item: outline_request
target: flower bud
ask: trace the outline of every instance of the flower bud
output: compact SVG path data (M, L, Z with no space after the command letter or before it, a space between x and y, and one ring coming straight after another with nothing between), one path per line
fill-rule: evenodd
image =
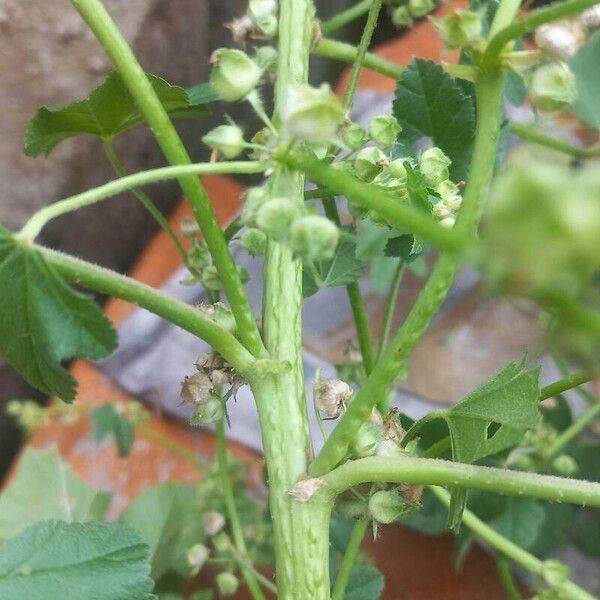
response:
M208 549L204 545L200 544L195 544L187 550L186 556L188 565L192 568L191 575L196 576L202 568L208 558L209 554Z
M462 47L471 45L481 37L482 25L481 16L475 12L462 10L441 19L433 18L430 19L435 25L446 48L451 49L457 49Z
M367 514L368 506L367 502L358 498L353 493L347 493L340 496L336 499L335 508L339 514L348 519L356 519L364 517Z
M373 455L376 451L379 444L382 440L382 435L381 428L369 421L367 421L361 425L351 446L351 453L357 458L364 458Z
M345 408L347 402L353 393L352 388L345 382L338 379L323 380L315 390L315 404L318 410L328 418L337 418Z
M220 532L223 528L225 524L225 518L223 514L215 511L208 511L202 514L202 527L206 535L210 536L214 536Z
M369 146L359 151L354 161L354 169L358 177L365 181L372 181L382 170L389 162L386 155L378 148L373 146Z
M238 588L239 584L238 578L233 574L229 572L221 572L216 578L216 584L218 591L221 596L231 596L235 594Z
M204 287L208 290L214 291L218 291L222 289L222 282L218 273L216 266L212 265L208 265L202 272L200 280Z
M216 552L222 554L229 552L232 546L231 540L227 534L223 531L212 538L212 543Z
M419 18L424 16L430 12L434 9L436 5L434 0L409 0L408 4L408 8L410 13L413 18Z
M368 507L370 514L375 521L379 523L388 524L395 522L401 517L413 511L416 507L410 504L399 494L393 490L382 490L374 493L369 499Z
M580 47L585 43L586 37L585 31L583 26L578 20L568 19L560 21L549 23L542 26L535 30L534 40L537 46L543 53L552 58L559 60L567 60L576 54Z
M406 456L405 452L400 448L396 442L390 439L385 439L378 445L375 454L380 457L395 458Z
M203 303L198 306L198 310L208 317L228 332L233 333L236 331L237 325L231 309L219 301L213 304L207 304Z
M256 218L257 227L265 233L271 238L277 241L282 241L288 237L289 231L292 224L300 215L300 210L297 204L293 200L286 198L271 198L259 208Z
M327 260L332 258L335 252L339 239L339 231L336 225L328 219L324 217L316 215L308 215L296 219L291 225L289 232L289 243L292 249L300 256L305 259L310 261L317 260Z
M367 135L364 129L359 125L355 123L351 123L350 125L344 128L342 135L343 142L352 150L358 150L367 142Z
M266 15L256 20L256 25L260 32L265 36L269 38L272 38L276 36L278 29L278 18L274 15Z
M250 255L255 256L264 255L266 251L267 241L267 235L262 231L255 228L249 228L240 236L239 242L242 247L247 250Z
M577 94L575 77L567 63L557 62L546 64L541 66L534 71L529 88L529 94L532 104L537 110L550 112L557 111L565 108L575 101Z
M394 9L391 16L392 24L397 28L404 28L412 26L413 20L408 8L406 5L400 5Z
M369 134L372 140L378 144L385 147L392 145L396 140L401 131L401 127L396 118L390 115L381 115L375 117L370 121L369 128Z
M212 149L218 151L226 158L230 159L234 158L240 154L244 147L244 141L242 131L237 125L222 125L213 129L204 136L201 140Z
M249 227L254 227L256 224L256 218L258 211L262 205L270 199L270 195L266 187L251 187L246 191L244 208L242 209L241 219L244 224Z
M248 11L254 19L259 19L266 16L272 15L276 15L277 11L277 4L276 0L249 0Z
M562 587L565 582L569 579L571 573L569 566L557 560L545 560L542 564L541 575L542 579L552 588L556 589Z
M210 76L210 85L217 93L221 99L228 101L234 101L242 99L250 93L257 85L261 77L262 72L258 65L244 52L236 49L221 48L214 52L210 60L213 66Z
M569 476L574 474L578 470L578 466L574 459L570 456L565 454L561 454L555 458L552 464L555 471L563 476Z
M211 424L221 420L223 418L225 409L223 400L218 396L212 393L211 396L203 403L197 407L190 419L190 425L197 426Z
M452 216L452 212L448 206L444 202L440 201L433 206L432 213L436 218L443 219L447 217Z
M257 49L255 56L255 60L258 65L263 71L273 75L276 69L278 54L277 50L271 46L262 46Z
M455 217L449 216L444 218L440 221L440 225L445 228L450 229L454 227L456 221Z
M439 147L431 147L423 152L419 159L419 168L428 186L434 189L443 181L449 178L448 168L451 163L451 161Z
M407 172L405 165L406 159L402 158L392 160L386 168L386 171L394 178L402 180L406 180Z
M328 85L324 84L319 88L315 88L305 85L291 86L288 91L287 99L281 115L283 128L289 137L301 139L309 142L322 143L331 141L344 119L344 110L339 100L331 91Z

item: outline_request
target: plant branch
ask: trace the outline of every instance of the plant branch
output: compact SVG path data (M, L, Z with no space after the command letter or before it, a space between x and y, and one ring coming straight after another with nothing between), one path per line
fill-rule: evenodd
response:
M584 160L600 156L600 146L596 146L586 149L574 146L564 141L543 134L534 127L524 124L511 122L509 126L510 131L521 138L542 146L549 148L576 158Z
M337 575L331 597L331 600L343 600L353 566L360 551L362 541L368 527L370 520L365 518L356 522L353 529Z
M324 33L330 33L337 30L368 12L373 0L361 0L347 9L336 14L325 21L321 22L321 31Z
M274 157L279 162L297 171L302 172L312 181L326 187L336 195L344 196L355 205L374 210L399 229L410 231L439 249L455 251L464 247L466 240L455 232L441 226L418 210L400 203L390 193L377 189L372 186L357 179L350 174L304 154L300 155L280 153Z
M393 318L397 301L401 281L406 268L406 262L402 259L400 259L390 286L390 288L385 308L383 321L379 337L378 357L381 357L388 343Z
M577 14L597 4L598 0L568 0L564 2L556 2L549 6L533 11L526 16L500 29L491 39L488 44L482 60L482 64L487 64L494 63L508 42L519 38L541 26L547 23Z
M371 457L347 462L325 475L322 479L334 493L338 494L358 485L369 483L402 483L418 485L437 485L479 490L509 495L528 496L544 500L582 505L600 508L600 483L515 471L504 469L472 465L437 459L427 459L407 456L400 458Z
M573 388L578 387L598 377L598 374L586 371L582 371L570 375L560 380L546 386L540 390L540 401L556 396Z
M57 217L112 197L122 192L167 179L174 179L186 175L241 173L259 173L265 170L267 164L259 162L224 162L222 163L202 163L158 168L129 175L109 182L100 186L46 206L31 216L19 233L18 237L31 241L35 240L44 226L51 220Z
M235 337L196 309L146 285L107 269L41 246L33 245L35 249L44 255L45 260L59 271L66 279L95 291L125 300L144 308L204 340L240 373L244 376L251 374L255 361L253 357Z
M516 584L508 561L504 555L497 555L496 560L496 564L499 578L508 600L524 600Z
M83 18L107 53L150 127L161 149L169 162L174 165L190 165L191 160L164 107L128 44L104 6L101 0L70 0L73 5ZM254 356L264 356L264 348L256 322L247 295L211 204L198 178L194 176L183 176L178 179L182 189L192 208L218 272L238 326L238 331L242 342Z
M217 456L218 468L221 481L223 498L225 505L235 548L240 557L247 561L247 549L243 534L240 519L236 507L234 495L231 485L227 452L227 444L225 432L225 421L223 417L221 420L216 423L215 431L217 448ZM261 590L254 573L254 568L251 569L241 564L241 571L249 591L254 600L265 600L265 597Z
M539 577L542 577L544 564L542 561L500 534L485 523L469 510L465 508L461 522L480 538L489 544L502 554L513 561ZM571 581L566 581L559 588L573 600L596 600L591 595ZM450 504L450 494L445 490L434 486L430 488L435 495L447 508Z

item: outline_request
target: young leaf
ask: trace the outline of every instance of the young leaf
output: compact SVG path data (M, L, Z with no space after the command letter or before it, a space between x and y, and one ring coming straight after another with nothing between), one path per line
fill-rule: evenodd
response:
M94 438L96 442L100 442L108 436L112 436L117 446L120 458L126 457L131 449L134 439L134 426L113 404L106 404L93 410L90 416L91 418Z
M142 123L144 119L131 95L117 72L113 71L106 78L87 98L60 108L48 106L40 108L31 121L27 130L25 144L25 154L33 157L43 154L47 156L62 142L68 138L82 134L94 135L106 139L111 139L124 131ZM149 81L168 113L175 118L191 118L208 113L206 104L214 100L217 96L206 84L192 87L188 90L168 83L160 77L148 74Z
M445 416L450 432L453 458L457 462L470 463L518 444L527 430L535 426L540 418L539 407L539 368L527 370L523 364L510 363L481 387L472 392L447 412ZM464 490L454 489L452 495L452 500L449 512L449 521L452 527L457 528L465 505L466 495Z
M600 60L600 33L597 33L586 45L582 47L570 61L570 66L576 78L578 97L570 108L578 117L591 126L600 129L600 110L597 99L600 95L600 73L598 67Z
M431 205L429 201L429 194L425 180L422 174L413 168L407 160L404 164L406 171L406 185L410 201L414 206L424 210L427 214L431 214Z
M110 494L93 490L71 470L69 466L61 460L56 449L44 450L27 449L21 457L15 479L0 495L0 541L12 538L25 528L40 520L59 519L68 522L76 522L103 518L110 501Z
M378 600L384 588L384 580L383 576L376 567L369 565L355 565L351 570L345 595L343 600Z
M111 324L94 302L84 295L71 289L38 252L13 238L5 231L0 228L0 351L19 373L34 387L47 394L58 396L67 402L74 401L76 382L60 364L63 360L79 357L93 359L105 358L115 349L117 342L116 334Z
M450 173L452 179L456 181L466 179L468 168L471 158L475 127L475 110L473 102L462 90L455 80L443 70L441 66L434 62L415 58L403 72L397 86L394 104L394 114L402 126L402 131L399 138L400 154L415 154L415 143L423 138L431 138L434 145L442 149L451 160Z
M389 239L385 247L385 256L401 258L406 263L411 263L423 254L424 245L417 241L415 237L409 234L403 234L403 235Z
M342 240L338 245L334 256L331 260L315 262L313 270L310 265L305 265L303 272L303 293L304 297L308 297L317 292L320 287L332 287L343 286L358 280L362 274L364 265L362 261L356 256L356 242L348 240Z
M201 524L201 515L194 486L179 484L164 483L148 489L139 494L123 513L120 522L136 529L150 548L152 575L155 580L170 571L174 571L184 576L190 576L190 570L186 558L187 549L203 540L204 536Z
M152 593L153 583L149 576L150 568L147 559L148 549L136 532L115 523L67 523L59 521L41 521L29 527L16 537L4 543L0 555L0 596L3 600L84 598L88 600L149 600L154 597Z

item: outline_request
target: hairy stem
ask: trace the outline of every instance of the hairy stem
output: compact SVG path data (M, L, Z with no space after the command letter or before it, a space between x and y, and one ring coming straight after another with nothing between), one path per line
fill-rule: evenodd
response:
M531 572L541 577L543 572L544 563L537 558L497 532L481 520L472 512L466 509L462 518L462 523L480 538L489 544L502 554ZM578 586L570 581L565 581L559 589L564 592L573 600L594 600L594 597ZM436 487L430 487L433 492L447 508L450 504L450 495L446 490Z
M347 9L338 13L327 20L321 23L321 31L324 33L330 33L357 19L368 12L373 0L361 0Z
M323 477L328 487L337 494L355 486L367 483L402 483L418 485L438 485L480 490L509 495L525 496L558 502L570 503L600 508L600 483L487 467L459 463L438 459L408 457L394 458L373 457L346 462Z
M163 293L137 281L104 268L47 248L35 245L35 249L43 254L46 261L59 271L66 279L95 291L117 298L123 299L144 308L204 340L218 352L243 376L248 376L253 370L255 359L234 336L218 325L200 311Z
M51 204L34 213L19 232L18 236L24 239L33 241L48 222L57 217L112 197L122 192L160 181L178 178L185 175L244 173L250 174L263 172L266 167L266 163L254 162L226 162L224 163L202 163L158 168L133 174L117 179L95 188Z
M191 160L164 107L128 44L104 6L101 0L71 0L72 4L86 22L109 56L154 134L155 138L168 161L175 165L190 165ZM245 290L213 209L205 192L197 177L193 176L183 176L178 179L182 189L193 210L218 272L238 326L238 331L242 342L254 356L264 355L264 347Z
M223 417L216 425L217 458L223 496L233 540L235 548L240 556L247 561L247 549L242 530L241 522L236 508L234 494L231 486L225 429L225 421ZM252 569L241 564L241 571L247 586L254 600L264 600L265 596L262 592Z

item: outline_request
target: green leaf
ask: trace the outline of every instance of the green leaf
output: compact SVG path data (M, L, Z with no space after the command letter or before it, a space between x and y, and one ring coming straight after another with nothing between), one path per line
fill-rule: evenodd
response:
M96 442L100 442L104 439L109 436L113 437L117 446L120 458L126 457L129 453L133 444L134 438L134 427L124 414L111 404L105 404L93 410L90 416L92 421L93 435Z
M600 71L597 67L600 63L600 33L596 33L586 45L582 47L570 61L570 66L576 78L578 97L571 107L572 111L582 120L591 126L600 129L600 109L597 101L600 96Z
M471 393L444 414L450 431L453 459L458 462L471 463L518 444L527 430L535 426L540 419L539 406L539 369L526 369L524 364L510 363L483 385ZM454 529L459 526L466 499L465 490L455 489L452 493L452 499L449 511L449 523Z
M16 240L0 228L0 351L12 365L32 386L49 395L56 395L68 402L74 400L76 383L70 374L60 366L62 361L77 357L95 359L106 357L114 350L117 344L116 334L110 322L92 300L69 287L51 265L47 264L40 254L28 246Z
M589 556L596 557L600 557L600 514L594 510L581 510L578 514L571 532L571 537L577 548Z
M305 298L315 294L320 287L334 287L343 286L356 281L361 277L364 267L363 263L356 255L356 242L349 240L342 240L338 245L335 254L331 260L315 262L313 270L310 265L305 265L303 272L303 294Z
M362 224L362 228L357 237L356 257L364 262L369 262L369 277L373 291L380 293L386 293L391 284L398 265L398 260L394 257L390 257L386 255L385 250L393 231L387 227L383 227L376 224L369 220L365 220Z
M415 237L409 234L404 234L394 238L390 238L387 243L385 249L385 255L389 257L395 257L400 258L406 263L411 263L423 254L424 249L423 244L417 241Z
M152 592L153 583L149 576L150 569L147 560L148 549L137 533L130 529L114 523L67 523L59 521L37 522L3 545L0 554L0 597L4 600L43 599L50 600L67 598L93 600L143 600L153 598Z
M510 497L506 499L505 510L497 517L489 523L495 530L521 547L527 550L533 546L546 522L545 520L546 514L543 504L536 500L529 498L518 498Z
M343 600L379 600L385 584L383 576L376 567L369 565L356 565L351 570L345 595Z
M203 541L204 537L201 522L201 513L197 498L195 486L170 483L163 483L148 489L139 494L123 513L120 521L140 532L144 540L150 547L152 574L155 581L168 572L173 571L185 576L190 576L190 568L186 559L186 552L188 548Z
M404 165L406 169L406 186L410 201L414 206L419 208L429 215L431 214L431 205L429 201L429 192L423 175L417 170L412 168L411 164L405 160Z
M40 520L58 519L68 522L75 522L99 519L104 516L111 498L109 493L95 491L76 475L67 464L62 461L56 449L44 450L26 449L20 460L15 478L0 496L0 540L5 540L13 537L27 527Z
M397 86L394 104L394 114L402 126L402 131L399 138L400 151L414 156L416 142L423 138L431 138L434 145L440 147L451 160L450 173L452 179L456 181L466 179L471 158L475 127L475 110L473 102L462 90L458 83L435 62L415 58L403 72Z
M59 108L48 106L43 107L36 112L27 130L25 144L25 153L29 156L48 155L61 143L68 138L83 134L93 135L106 139L111 139L123 132L142 123L144 118L118 73L113 71L106 78L87 98ZM149 74L148 78L156 94L171 117L178 118L191 118L208 113L206 104L214 100L217 95L206 84L187 89L171 85L162 78Z

